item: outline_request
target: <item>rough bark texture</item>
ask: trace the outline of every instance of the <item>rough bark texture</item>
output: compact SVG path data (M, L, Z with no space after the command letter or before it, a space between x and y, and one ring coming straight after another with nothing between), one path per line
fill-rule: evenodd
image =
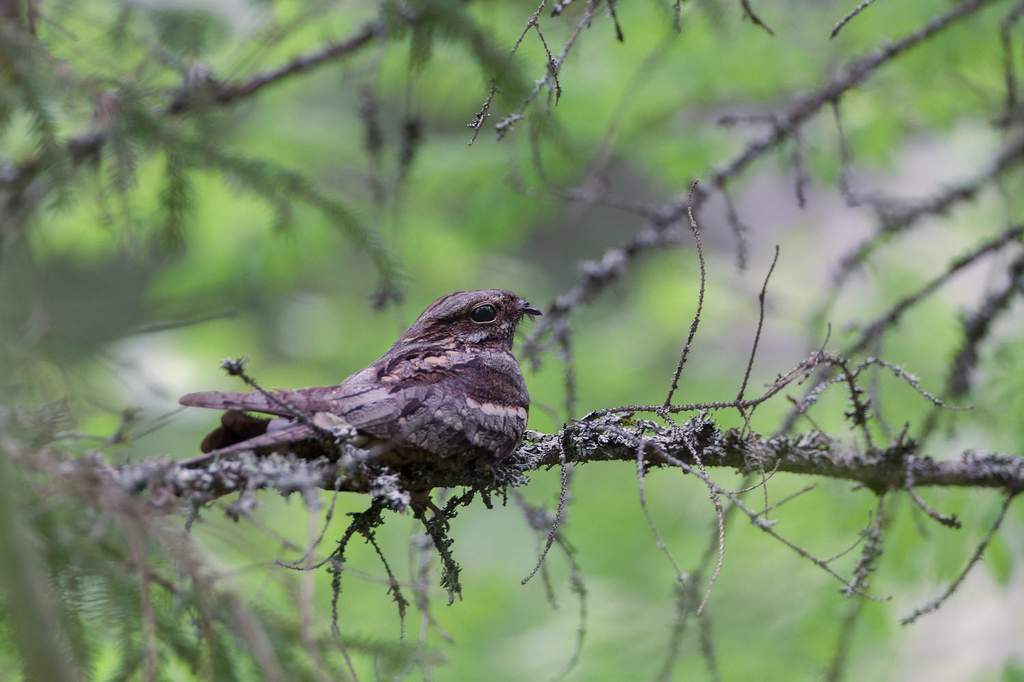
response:
M790 436L763 437L754 433L743 437L738 429L721 430L707 416L699 416L672 428L645 421L641 422L613 415L572 422L557 434L529 433L526 441L512 456L489 472L460 467L455 461L416 465L393 471L376 468L363 451L343 444L341 457L306 460L278 455L259 457L246 453L192 468L177 466L173 461L151 462L119 469L114 476L133 492L160 491L206 499L233 492L272 488L288 493L320 489L370 493L375 497L397 495L404 491L424 491L437 487L469 486L485 490L525 483L528 472L567 463L580 464L607 461L635 461L642 440L646 444L644 459L654 466L665 466L668 460L662 454L687 463L697 464L691 445L705 467L729 467L744 472L764 470L848 480L878 491L905 488L909 471L915 486L961 486L1002 489L1009 493L1024 492L1024 457L967 451L954 459L936 459L918 451L913 440L885 449L862 452L816 431Z

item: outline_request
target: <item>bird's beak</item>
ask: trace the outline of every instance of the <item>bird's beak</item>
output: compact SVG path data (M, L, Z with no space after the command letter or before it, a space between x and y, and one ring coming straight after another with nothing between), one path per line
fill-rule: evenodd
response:
M543 314L541 310L535 307L525 300L521 300L520 305L521 313L533 316L540 316Z

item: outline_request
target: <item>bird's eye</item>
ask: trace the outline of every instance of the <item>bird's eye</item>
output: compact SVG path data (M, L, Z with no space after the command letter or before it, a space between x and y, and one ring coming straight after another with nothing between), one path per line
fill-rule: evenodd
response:
M496 319L497 312L494 306L489 304L483 304L473 309L470 315L471 319L475 322L480 324L492 322Z

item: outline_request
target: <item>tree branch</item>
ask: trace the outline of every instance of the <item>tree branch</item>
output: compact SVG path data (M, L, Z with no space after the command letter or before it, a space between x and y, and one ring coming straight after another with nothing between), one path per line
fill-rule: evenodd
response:
M166 109L166 113L177 115L194 110L196 106L209 104L228 105L251 96L268 86L290 77L311 71L320 66L351 55L387 33L384 21L374 20L368 22L351 35L343 40L329 43L314 51L296 56L278 67L259 72L240 82L208 81L209 87L204 90L199 88L201 97L198 101L195 97L197 88L186 87L179 89Z
M790 436L743 435L739 429L720 430L707 416L697 416L680 425L665 426L609 414L570 423L558 434L531 434L517 452L491 470L443 462L428 467L419 462L414 469L397 470L399 485L412 486L419 490L464 486L486 488L498 484L519 485L526 482L526 472L558 466L562 461L572 464L615 461L634 463L641 436L649 445L647 461L656 467L669 464L659 451L676 460L697 465L691 444L705 467L724 467L746 472L772 469L791 474L820 476L859 483L877 492L904 489L909 471L915 486L994 488L1013 494L1024 490L1024 456L965 451L958 459L937 460L917 451L916 443L908 442L865 453L816 431ZM260 457L247 454L205 463L200 467L188 468L167 460L146 462L106 472L130 492L172 493L177 497L196 496L203 501L236 491L272 488L285 493L322 489L364 493L379 490L380 469L374 471L371 459L355 466L352 452L338 460L324 458L308 460L278 455ZM67 463L69 467L95 467L97 463L85 459Z
M328 44L308 53L297 56L278 67L257 73L244 80L236 82L220 81L210 76L189 81L175 91L168 102L158 113L167 116L179 116L199 110L211 105L226 106L250 97L268 86L293 76L309 72L320 66L355 53L387 33L383 21L375 20L367 23L346 39ZM70 138L63 144L73 164L81 164L100 152L110 137L104 129L94 129ZM0 182L22 187L44 168L43 159L38 155L16 164L0 165Z
M904 53L959 21L970 16L995 0L969 0L959 4L910 33L846 64L836 75L815 90L797 99L784 111L775 117L770 130L749 142L738 154L709 173L708 182L712 188L720 189L738 176L750 165L798 132L800 127L824 108L867 80L879 69ZM600 260L582 263L580 279L572 288L551 302L545 310L545 316L534 328L526 342L527 353L534 354L543 347L543 340L562 324L576 308L589 303L624 272L630 262L654 248L677 243L683 234L678 225L689 209L696 211L709 195L709 190L698 187L691 197L680 198L655 211L647 226L622 246L608 249Z

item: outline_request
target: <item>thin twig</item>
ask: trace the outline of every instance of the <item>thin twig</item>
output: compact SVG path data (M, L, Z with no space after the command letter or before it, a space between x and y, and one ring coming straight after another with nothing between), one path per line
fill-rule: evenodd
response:
M861 2L852 10L838 21L830 33L830 39L834 39L847 23L848 23L862 12L874 2L874 0L861 0Z
M737 267L741 270L746 269L748 258L748 241L746 236L749 231L748 227L741 219L730 192L727 189L725 185L719 187L726 209L726 218L736 243L736 257Z
M700 229L694 215L692 208L688 206L687 213L692 233L694 237L698 259L700 275L697 306L691 322L686 340L681 350L679 359L673 373L669 391L664 402L665 407L670 406L675 393L678 387L678 381L684 367L700 322L705 294L706 280L706 267L701 238ZM697 186L696 181L691 184L690 195L691 201Z
M544 546L532 570L521 580L521 584L525 585L535 576L542 566L549 551L559 533L559 528L564 520L569 500L569 485L574 465L565 463L565 455L563 450L561 465L560 486L560 493L556 512L552 523L545 540Z
M825 678L826 682L840 682L844 677L854 632L866 605L865 600L855 600L848 605L840 626L840 630L837 637L835 649Z
M932 601L916 609L910 614L901 620L902 626L911 624L921 617L937 610L955 593L972 569L981 559L985 550L999 529L1005 517L1007 511L1015 496L1011 493L1005 496L997 517L975 550L965 567L943 594Z
M770 35L774 37L774 33L772 30L754 11L750 4L750 0L740 0L741 6L746 17L757 26L761 28Z
M789 502L813 490L817 487L816 482L805 486L799 490L791 494L784 497L758 513L760 516L764 516L769 512L777 509Z
M1001 23L1000 34L1003 50L1005 91L1005 112L1004 117L1007 124L1011 121L1019 106L1018 97L1018 89L1015 62L1013 51L1012 30L1015 25L1024 15L1024 2L1018 2Z
M952 260L942 272L911 293L897 301L885 312L864 326L859 336L843 350L843 354L847 356L866 351L874 345L881 336L900 322L904 314L936 291L960 272L984 257L996 252L1024 235L1024 224L1018 224L1007 229L968 252ZM795 407L788 412L781 427L783 432L790 430L802 413ZM823 381L829 376L828 369L819 373L817 381ZM806 397L816 384L812 384L805 393Z
M548 0L542 0L528 19L509 52L509 57L514 56L528 33L532 28L536 28L548 57L549 64L552 59L550 51L539 27L539 17ZM498 91L497 83L492 81L486 97L479 110L467 127L474 130L468 145L473 144L478 137L484 123L489 115L495 97Z
M647 446L646 442L642 438L636 450L636 470L637 486L640 506L646 523L654 538L657 548L666 556L674 571L677 582L685 582L685 575L677 562L654 521L647 499L645 482L646 476L644 451Z
M946 515L939 512L932 507L918 494L914 488L913 476L912 472L913 457L909 455L906 459L907 463L906 486L906 490L915 504L931 518L937 522L948 527L956 529L960 529L962 525L956 515Z
M844 578L832 569L828 563L812 554L807 550L775 531L772 523L765 520L744 504L740 498L723 489L711 480L706 473L669 454L663 450L657 450L658 454L668 462L688 473L698 476L711 489L717 494L728 497L737 508L748 516L756 527L820 568L832 577L844 585L850 591L873 601L888 601L888 598L879 598L866 593L858 587L855 583ZM721 530L723 523L719 521L719 533L721 538Z
M840 164L838 180L838 189L848 207L858 207L864 202L854 191L851 184L852 154L848 137L845 128L842 115L840 102L838 98L831 102L831 106L838 143Z
M830 79L815 90L794 100L786 109L775 117L776 123L765 133L753 139L736 155L709 173L708 184L718 189L738 176L752 164L791 136L794 131L848 91L861 85L880 69L908 51L989 5L996 0L967 0L953 6L945 13L935 17L916 30L867 54L849 62ZM652 249L678 242L678 233L669 228L685 216L689 207L697 210L708 197L707 191L697 191L694 196L674 201L658 212L658 219L622 246L608 250L598 262L585 264L578 282L546 307L545 316L528 337L524 347L536 364L536 354L542 339L579 307L591 302L621 275L627 261ZM605 266L595 271L594 266Z
M772 262L763 282L762 287L758 296L759 312L757 327L742 380L736 398L737 405L743 405L745 393L756 355L764 323L766 294L769 281L778 261L780 253L780 247L776 245ZM745 428L750 429L749 414L740 406L739 411L745 423Z

